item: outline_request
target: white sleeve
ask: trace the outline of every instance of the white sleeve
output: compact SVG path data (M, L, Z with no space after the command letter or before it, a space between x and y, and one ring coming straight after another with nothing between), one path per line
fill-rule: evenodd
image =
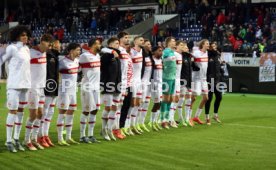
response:
M13 56L14 52L15 51L14 46L9 45L6 49L6 51L2 57L1 58L1 62L3 63L8 60Z
M113 50L105 47L101 49L101 52L104 53L112 54Z

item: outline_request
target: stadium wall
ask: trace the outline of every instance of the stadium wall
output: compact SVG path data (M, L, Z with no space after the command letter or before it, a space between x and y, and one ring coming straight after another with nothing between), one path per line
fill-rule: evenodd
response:
M274 82L259 82L259 67L236 67L232 66L230 69L230 78L232 78L232 91L234 92L243 93L247 93L266 94L276 94L276 83Z

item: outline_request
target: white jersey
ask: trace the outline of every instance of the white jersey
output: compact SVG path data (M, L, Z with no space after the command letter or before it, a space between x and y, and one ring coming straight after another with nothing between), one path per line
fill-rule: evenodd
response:
M12 44L7 47L5 53L2 57L2 62L8 61L9 62L8 67L7 89L26 89L31 88L31 84L30 59L30 51L28 47L21 42L17 42L16 44Z
M122 83L123 86L127 86L127 75L128 65L128 61L130 57L125 48L124 48L120 46L119 48L121 56L120 59L121 67Z
M193 77L194 81L198 80L202 81L206 81L207 74L208 60L208 53L207 51L205 52L200 51L202 50L197 50L193 53L194 59L195 64L201 69L198 71L194 71L193 73Z
M147 85L151 84L150 83L151 76L152 72L152 63L150 57L145 57L145 68L144 73L142 78L142 82L146 84Z
M162 59L160 58L161 59L154 58L154 63L155 61L154 66L154 70L153 79L155 83L162 84L162 78L163 68Z
M31 67L31 88L33 89L44 88L46 85L46 65L47 61L46 56L46 52L42 52L36 47L30 49L31 61L30 59Z
M89 82L92 83L91 86L88 86L93 90L99 90L100 84L100 68L101 64L100 59L100 55L98 54L94 54L90 52L84 52L80 57L79 61L80 69L82 70L83 74L82 84Z
M61 57L60 61L59 62L59 71L61 74L61 81L59 84L59 93L74 94L76 93L76 87L78 74L79 66L78 59L72 60L70 58L66 57Z
M176 60L176 79L180 80L182 65L182 54L181 54L177 52L175 52Z
M140 51L136 51L133 47L130 52L131 57L133 64L133 83L136 84L140 84L141 82L141 76L142 64L143 60L142 49Z

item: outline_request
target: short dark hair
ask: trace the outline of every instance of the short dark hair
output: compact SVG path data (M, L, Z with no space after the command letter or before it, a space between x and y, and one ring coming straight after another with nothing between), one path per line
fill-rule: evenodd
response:
M152 51L153 53L159 49L163 49L162 48L161 46L154 46L152 49Z
M43 34L40 40L41 41L49 42L53 42L53 38L52 35L48 34Z
M110 37L112 38L108 39L107 44L109 45L114 42L117 41L119 41L119 39L115 37Z
M117 38L120 39L127 35L128 35L130 34L124 31L121 31L123 32L119 32L117 35Z
M133 41L135 41L140 38L144 38L144 37L139 35L139 36L134 37Z
M151 41L148 39L144 39L144 43L149 42Z
M91 47L95 44L98 39L94 38L93 38L89 40L88 45L90 47Z
M10 31L10 36L9 34L10 40L10 41L14 42L19 40L17 39L20 38L21 34L25 32L27 35L29 39L31 37L31 33L30 29L26 26L22 25L18 25L20 26L17 26Z
M70 43L66 49L66 52L68 55L70 51L73 50L78 49L76 48L81 48L80 44L76 43Z

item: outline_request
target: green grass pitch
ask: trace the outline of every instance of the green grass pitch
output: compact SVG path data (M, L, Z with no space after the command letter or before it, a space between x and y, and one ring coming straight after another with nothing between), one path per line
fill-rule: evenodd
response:
M5 125L7 110L5 106L6 96L5 84L1 84L0 95L0 170L9 169L84 169L129 169L133 170L150 169L171 169L173 170L178 169L182 170L187 169L227 169L231 170L236 169L256 169L261 170L276 169L276 110L276 95L228 94L224 95L220 111L223 124L218 124L213 121L210 127L203 125L192 128L179 127L178 129L163 130L159 132L155 132L145 133L138 136L128 137L124 140L107 142L103 141L99 144L83 144L66 147L57 146L52 148L31 152L32 151L20 152L14 154L7 151L4 145L6 137ZM75 113L73 132L73 139L79 139L80 101L78 99L78 109ZM51 125L50 135L55 142L57 141L56 124L56 113ZM95 136L100 139L99 133L101 124L100 113L97 117L97 122L95 130ZM23 126L21 136L21 141L26 130ZM26 109L24 123L28 114Z

